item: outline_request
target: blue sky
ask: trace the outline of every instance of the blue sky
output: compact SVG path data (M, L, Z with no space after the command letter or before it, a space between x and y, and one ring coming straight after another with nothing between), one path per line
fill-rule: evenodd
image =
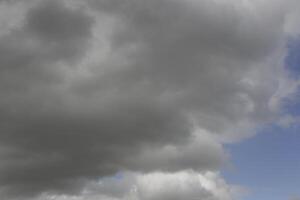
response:
M225 171L224 174L227 181L231 183L243 185L249 189L249 195L243 199L245 200L256 199L270 199L274 200L287 199L291 196L300 196L299 186L300 184L300 159L299 155L300 149L300 137L299 133L300 127L296 126L289 128L280 128L276 126L265 127L260 134L252 138L236 144L227 146L227 147L231 154L231 159L235 168Z
M286 69L290 71L290 75L295 78L299 78L300 74L300 66L299 68L300 60L300 55L299 57L300 49L300 39L298 38L296 38L292 37L294 38L290 38L288 42L287 41L288 53L285 59L286 67Z
M300 128L299 124L294 124L289 127L282 127L272 124L261 128L258 132L256 136L238 143L232 144L226 146L231 155L231 160L233 164L233 169L228 169L224 171L224 175L227 181L233 184L237 184L245 186L249 190L249 194L242 199L247 200L270 200L268 199L276 200L289 199L292 197L300 197L300 192L299 188L300 184ZM300 40L293 39L288 42L289 51L286 60L286 66L289 71L291 76L296 79L300 76ZM296 117L300 117L300 89L293 99L285 101L283 108L283 114L287 114Z

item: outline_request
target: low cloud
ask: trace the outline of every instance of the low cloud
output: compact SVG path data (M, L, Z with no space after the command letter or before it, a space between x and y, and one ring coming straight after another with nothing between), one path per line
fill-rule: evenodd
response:
M217 174L207 175L206 171L216 171L226 164L228 156L221 144L239 140L253 134L253 129L262 124L278 120L278 116L281 99L288 95L277 85L288 82L282 64L285 52L285 17L288 11L288 4L279 8L272 2L253 1L248 3L225 1L133 0L69 1L32 0L25 3L20 1L2 1L0 6L19 11L13 27L1 22L0 45L0 159L0 189L5 198L36 198L45 194L77 196L88 185L104 177L114 176L117 172L132 171L139 175L130 175L129 182L121 196L113 196L106 199L125 199L135 184L138 190L133 195L137 200L170 199L193 199L188 195L197 196L209 200L228 200L231 196L218 196L204 185L206 179L214 181L210 184L227 188L227 184ZM163 186L167 191L157 191L146 184L148 180ZM184 170L194 170L195 172L178 173ZM94 198L83 196L74 199ZM8 20L14 17L7 13Z
M147 174L125 173L121 176L113 178L104 178L96 182L91 183L84 189L83 193L77 196L75 195L58 195L44 194L34 200L46 199L47 200L60 200L64 199L69 200L92 200L96 199L111 200L181 200L183 199L192 200L200 198L206 200L229 200L236 197L243 191L243 188L226 184L219 174L214 172L198 173L191 171L182 171L175 173L153 173Z

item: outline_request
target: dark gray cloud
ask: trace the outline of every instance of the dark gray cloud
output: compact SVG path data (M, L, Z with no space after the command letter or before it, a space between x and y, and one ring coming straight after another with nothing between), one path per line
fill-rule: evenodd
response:
M80 39L85 37L90 34L91 19L83 13L79 12L75 10L68 9L62 6L60 1L50 1L35 8L30 11L27 17L28 23L27 25L29 29L35 33L43 39L58 42L69 40L73 40Z
M256 1L249 5L233 2L151 0L147 1L131 0L124 1L110 0L81 2L77 1L68 1L33 0L18 8L23 15L15 27L5 26L7 31L0 35L0 159L0 188L3 194L16 196L20 195L31 196L44 192L69 193L78 193L88 182L126 170L145 172L158 171L173 172L191 168L196 171L217 170L225 161L227 157L220 141L229 141L247 136L253 126L277 119L273 107L282 95L275 96L278 81L284 78L280 69L283 50L282 48L285 10L269 12L269 3L263 5ZM162 193L162 197L140 197L144 200L173 198ZM20 1L11 1L4 6L16 7ZM177 195L184 198L186 193Z

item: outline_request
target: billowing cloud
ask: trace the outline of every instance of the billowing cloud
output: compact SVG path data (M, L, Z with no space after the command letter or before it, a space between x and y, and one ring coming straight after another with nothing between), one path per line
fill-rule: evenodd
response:
M185 199L190 200L199 199L199 197L204 200L229 200L236 197L243 192L244 189L236 186L226 184L222 178L220 178L219 174L215 172L207 172L202 174L191 171L181 171L176 173L153 173L147 174L125 173L121 176L113 178L105 178L98 181L90 183L83 191L80 195L55 195L48 193L43 194L39 197L33 200L93 200L99 199L108 200L180 200Z
M33 0L29 1L1 1L0 9L14 11L16 18L9 11L5 15L13 25L0 22L0 106L0 190L2 194L13 198L51 193L66 195L78 195L87 184L122 171L133 171L137 173L157 173L150 175L140 175L133 180L142 192L134 195L139 200L166 199L188 199L190 195L199 196L203 199L222 200L231 198L211 197L212 192L204 186L190 186L200 180L192 178L190 173L175 174L183 170L193 170L202 177L206 171L217 170L225 164L228 156L222 145L223 142L234 141L251 135L255 127L278 119L279 101L287 95L280 86L288 81L282 66L285 50L286 18L289 3L285 6L266 1L226 1L132 0L70 1ZM144 184L149 179L168 186L165 191L158 192ZM169 184L178 176L183 178L183 182Z

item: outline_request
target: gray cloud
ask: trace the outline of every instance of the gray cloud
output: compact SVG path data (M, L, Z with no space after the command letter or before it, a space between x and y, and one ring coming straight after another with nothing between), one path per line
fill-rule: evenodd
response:
M225 162L227 156L220 141L229 141L247 136L253 126L277 119L270 105L270 100L274 100L278 81L284 78L280 68L283 57L284 19L285 9L269 12L269 3L263 5L255 1L250 5L234 2L190 1L164 0L142 1L134 0L122 1L114 0L94 1L85 2L75 1L28 1L29 7L20 7L25 14L17 27L8 27L8 33L0 36L0 127L1 131L0 138L0 185L3 194L16 196L21 195L29 196L49 192L72 194L80 191L90 181L125 170L132 170L141 172L162 171L176 172L186 168L197 171L216 170ZM142 197L147 200L172 198L162 193L162 197ZM18 3L10 2L11 8Z
M43 39L47 40L51 40L55 42L59 42L69 40L74 40L83 38L89 35L91 22L91 19L87 16L80 12L65 8L59 1L50 1L35 8L30 11L27 17L28 22L27 27Z
M80 195L54 195L50 193L41 195L41 196L33 200L61 200L63 199L70 200L74 199L79 200L97 200L95 199L112 200L159 200L181 200L183 199L192 200L200 198L206 200L228 200L237 197L237 195L241 193L243 189L236 186L226 184L219 174L214 172L209 172L202 174L191 171L183 171L175 173L153 173L147 174L125 173L117 178L106 178L102 179L97 182L93 182L86 186L84 192Z

